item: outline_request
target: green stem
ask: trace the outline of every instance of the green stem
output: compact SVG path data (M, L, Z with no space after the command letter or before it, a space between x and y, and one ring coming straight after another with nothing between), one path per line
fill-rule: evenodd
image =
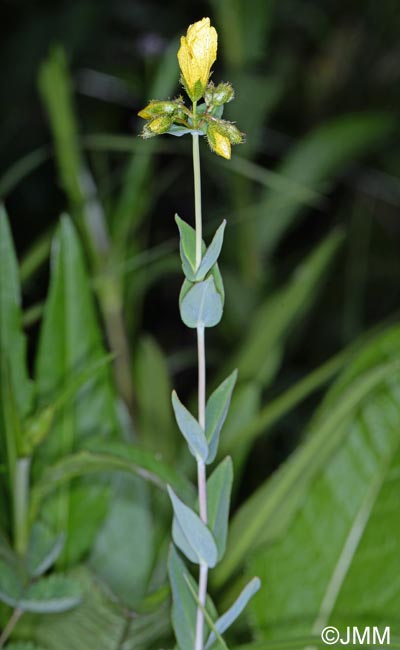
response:
M6 626L0 636L0 648L2 648L7 641L11 635L15 627L23 612L17 608L13 612Z
M201 193L201 179L199 145L199 134L192 134L195 207L196 254L196 268L200 266L202 254L202 216ZM205 330L203 326L197 326L198 375L198 420L201 427L205 431L206 386ZM196 624L195 646L194 650L204 650L204 610L206 603L208 575L208 566L201 564L199 575L198 600L199 604L197 609ZM200 516L203 522L207 524L206 468L204 462L198 460L198 491ZM193 124L195 129L197 125L196 103L193 103L193 113L194 117Z
M14 480L14 546L16 551L22 556L27 552L29 528L28 523L29 497L30 469L31 460L28 456L17 460L15 471Z

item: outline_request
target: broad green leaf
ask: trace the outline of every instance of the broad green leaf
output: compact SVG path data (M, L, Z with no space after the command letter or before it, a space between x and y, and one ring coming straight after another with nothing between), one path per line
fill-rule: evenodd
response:
M209 246L203 256L199 267L196 272L195 277L196 281L202 281L206 276L217 261L220 254L223 242L224 232L226 224L226 220L224 220L217 230Z
M212 276L203 281L194 283L180 301L180 311L182 320L186 326L191 328L204 327L212 327L218 324L221 319L223 310L223 303Z
M190 560L199 564L204 564L211 568L215 566L218 554L216 543L211 532L196 513L183 503L174 493L172 489L168 486L169 495L173 506L175 521L175 526L173 529L175 544L185 553L190 548Z
M46 613L52 613L65 611L79 604L81 600L81 592L77 584L71 579L56 575L40 579L28 585L21 577L19 577L12 568L2 560L0 560L0 600L11 607L20 609L25 612Z
M231 457L227 457L220 463L207 480L207 495L208 525L213 534L218 552L218 561L222 558L225 551L228 526L230 499L233 480L233 469Z
M168 564L168 569L173 601L172 608L172 623L177 641L179 645L180 650L187 650L194 647L195 639L196 616L197 606L191 594L187 583L184 577L186 573L191 578L190 574L179 556L173 545L171 543Z
M93 648L97 650L117 649L123 637L125 650L146 650L151 647L163 647L159 640L169 633L169 610L167 602L163 602L149 613L141 615L135 612L135 617L131 617L131 612L116 604L115 598L111 598L108 592L102 589L98 579L85 568L81 567L69 575L80 584L83 596L81 604L72 610L51 616L36 614L24 614L18 624L18 638L28 639L48 650L86 650Z
M39 508L45 498L55 490L66 485L74 479L89 476L96 473L115 471L130 473L149 481L159 487L165 489L167 483L173 485L177 490L190 499L192 496L192 492L187 481L171 468L157 459L153 453L125 443L101 441L92 441L87 450L82 450L65 457L45 470L32 489L31 508L30 513L32 521L36 517Z
M188 444L190 452L195 458L205 462L209 452L207 441L205 434L198 422L188 410L180 401L175 391L172 392L172 403L177 423L181 432Z
M55 534L42 521L36 521L32 528L28 548L26 561L28 570L31 576L35 578L45 573L57 560L63 548L65 541L65 534Z
M87 369L101 363L105 356L101 332L98 323L91 289L85 268L82 251L73 225L67 217L63 217L59 231L53 247L50 287L43 318L36 361L36 372L39 406L61 401L62 406L58 410L48 436L36 452L33 473L36 482L48 465L73 452L81 442L95 431L100 436L115 436L118 431L115 397L112 389L109 368L103 367L78 390L73 401L63 402L63 395L68 394L71 388L71 376L77 377ZM86 516L82 523L83 528L79 537L72 533L71 491L76 487L68 487L52 497L53 505L49 503L52 520L48 524L67 534L65 547L60 559L62 563L76 561L85 550L79 540L86 539L90 545L92 537L104 514L106 499L104 486L98 485L99 508L93 508L93 490L90 496ZM81 493L79 501L75 500L80 509L84 509L85 494Z
M166 359L157 342L152 337L145 337L139 343L135 363L135 393L137 404L137 412L135 420L139 429L141 442L148 448L162 454L162 458L169 461L175 458L180 439L172 413L171 404L171 384Z
M216 621L215 628L218 633L222 635L240 615L247 605L248 603L255 594L260 589L261 585L259 578L253 578L242 591L231 607ZM216 640L216 633L211 632L207 641L205 648L207 650L212 647Z
M208 399L206 407L206 436L209 447L209 451L207 459L207 463L212 463L216 456L218 449L220 433L225 421L227 417L233 391L237 378L237 370L234 370L219 386Z
M313 427L325 425L339 427L341 441L324 460L319 472L312 477L295 516L283 536L273 546L261 548L249 558L250 571L258 566L263 582L261 596L250 607L265 638L278 638L287 633L289 620L291 635L318 634L327 624L341 627L351 621L351 625L390 625L394 634L400 631L396 616L400 605L398 584L400 572L396 515L400 485L400 381L399 358L400 328L396 326L371 342L338 381L317 415ZM348 417L337 423L335 412L354 390L360 377L371 376L374 366L379 368L388 359L397 361L397 371L388 376L365 395L360 395ZM315 437L313 433L307 440L304 447ZM268 609L263 606L264 601L269 603Z
M120 475L113 479L113 492L110 504L110 511L96 537L89 563L97 575L118 599L131 608L135 609L141 605L146 592L153 565L155 552L155 534L148 486L138 478Z
M213 578L216 584L221 584L239 568L250 551L262 543L269 543L282 533L298 507L310 482L341 445L347 433L345 425L355 412L362 400L366 400L387 381L400 373L400 361L396 361L385 364L381 364L363 374L349 388L331 411L331 417L318 424L307 439L277 471L242 506L233 519L228 538L228 550L222 562L213 573Z
M194 282L196 275L196 236L195 231L188 223L183 220L176 214L175 216L175 220L179 230L180 240L179 242L183 273L190 282ZM205 248L204 243L202 243L202 251Z
M235 360L234 365L238 367L241 380L248 379L253 380L257 379L265 385L271 378L269 370L269 358L275 347L287 337L300 320L309 310L310 306L315 299L325 273L343 240L341 232L335 232L326 238L294 272L291 280L262 305L251 324Z

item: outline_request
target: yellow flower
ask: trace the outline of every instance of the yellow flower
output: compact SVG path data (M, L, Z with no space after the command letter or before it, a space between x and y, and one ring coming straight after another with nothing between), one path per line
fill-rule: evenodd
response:
M183 81L188 94L192 101L197 101L203 96L209 79L211 68L216 59L217 47L217 33L214 27L210 27L210 18L203 18L203 19L189 26L186 37L181 36L181 45L177 55L179 64L182 74Z

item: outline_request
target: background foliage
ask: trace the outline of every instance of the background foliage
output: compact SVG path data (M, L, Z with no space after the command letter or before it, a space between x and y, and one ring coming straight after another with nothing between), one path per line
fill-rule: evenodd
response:
M190 222L193 213L189 142L171 136L144 143L135 137L141 126L135 113L150 99L178 94L177 39L189 23L209 14L221 38L215 78L230 80L238 94L226 115L247 132L247 141L227 164L203 149L205 236L227 217L226 243L221 261L227 297L223 325L207 337L210 388L238 366L239 380L219 452L232 454L235 470L235 495L227 555L213 575L213 592L218 609L225 609L239 592L243 578L259 574L264 583L231 645L247 648L304 646L322 623L392 625L392 637L400 635L398 518L400 349L398 320L400 163L398 142L400 9L396 0L337 3L333 1L214 0L193 3L83 0L78 2L9 2L2 5L0 195L9 216L1 215L0 246L1 435L0 518L2 532L0 590L36 603L36 613L23 614L12 638L29 640L44 650L78 650L94 645L105 650L169 647L170 635L166 563L171 512L163 487L167 481L182 495L193 496L183 475L191 470L172 416L170 396L172 384L188 403L196 391L194 340L181 323L176 305L180 283L175 211ZM13 522L16 494L12 483L17 458L28 453L33 457L25 531ZM56 546L45 574L70 582L44 585L39 599L26 596L34 571ZM47 615L66 594L82 603L68 612ZM10 578L3 566L12 557L19 566ZM10 607L0 606L1 628L10 617ZM25 563L12 555L9 543L25 556ZM40 557L29 562L29 547Z

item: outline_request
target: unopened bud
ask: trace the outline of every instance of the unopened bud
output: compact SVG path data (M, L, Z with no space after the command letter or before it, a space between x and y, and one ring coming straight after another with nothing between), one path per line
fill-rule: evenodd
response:
M156 101L152 100L143 110L139 111L138 116L144 119L151 119L159 115L174 115L179 107L179 103L172 101Z
M210 82L207 87L204 97L207 104L214 106L220 106L224 104L229 103L234 97L234 89L230 83L221 83L216 86L211 82Z
M222 157L226 159L231 159L231 143L228 137L220 132L213 124L209 124L207 131L207 139L210 147L213 152Z

